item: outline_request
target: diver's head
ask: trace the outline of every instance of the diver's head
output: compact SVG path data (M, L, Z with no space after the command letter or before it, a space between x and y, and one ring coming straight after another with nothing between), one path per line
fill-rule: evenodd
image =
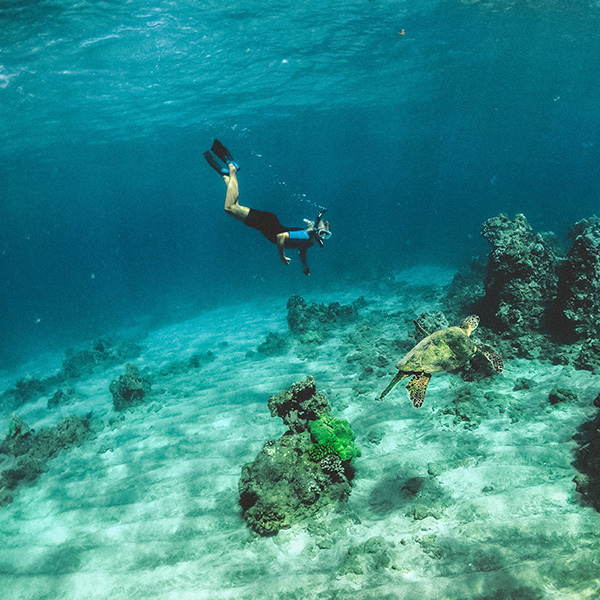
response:
M321 218L327 209L323 209L317 216L314 222L314 232L315 238L321 247L323 247L323 241L330 238L332 234L330 230L329 222Z
M314 229L315 238L321 247L323 247L323 241L330 238L332 234L330 230L329 222L324 220L319 220Z

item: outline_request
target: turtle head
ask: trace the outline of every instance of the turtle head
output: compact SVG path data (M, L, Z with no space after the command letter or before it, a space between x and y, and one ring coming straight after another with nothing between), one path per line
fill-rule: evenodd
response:
M466 317L464 321L461 323L460 328L464 330L467 336L470 336L473 330L477 328L480 320L479 316L475 315L471 315Z

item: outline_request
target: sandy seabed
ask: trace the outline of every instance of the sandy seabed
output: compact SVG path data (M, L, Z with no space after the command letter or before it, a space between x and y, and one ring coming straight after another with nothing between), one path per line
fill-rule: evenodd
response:
M349 599L583 599L600 597L600 514L582 504L572 479L578 473L572 464L576 429L596 413L592 403L600 389L597 375L533 360L507 360L503 374L472 385L510 398L511 410L489 412L476 424L463 422L443 412L455 390L468 386L456 373L434 375L422 410L413 409L401 384L382 402L374 401L387 381L381 378L369 393L356 393L357 374L348 372L336 335L325 342L314 359L300 358L292 346L287 355L267 357L255 352L270 331L287 332L285 299L201 313L197 318L150 332L136 366L154 371L199 352L213 351L216 359L198 370L171 374L154 384L151 401L116 415L108 386L124 369L120 364L76 383L82 398L74 404L49 411L46 396L15 411L33 428L55 425L64 415L92 413L101 425L92 438L52 459L33 485L19 489L12 503L0 509L0 596L5 600L52 600ZM253 459L267 440L279 437L286 427L268 414L267 398L310 374L328 396L336 414L351 422L362 452L348 503L266 539L251 532L240 514L237 486L242 466ZM446 275L425 269L398 276L406 279L402 294L373 296L359 287L331 297L306 298L317 302L348 302L363 294L370 303L364 310L405 311L409 319L434 308ZM552 406L547 401L551 389L562 386L577 392L577 402ZM524 378L536 382L531 388L515 390L515 382ZM5 429L9 413L0 412L0 428Z

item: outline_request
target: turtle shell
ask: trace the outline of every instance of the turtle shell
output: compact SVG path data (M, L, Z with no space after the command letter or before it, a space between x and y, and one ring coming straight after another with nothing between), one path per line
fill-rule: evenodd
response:
M430 373L455 370L465 364L476 354L476 347L464 330L459 327L450 327L435 332L423 339L403 358L397 363L396 368L400 371L408 373Z

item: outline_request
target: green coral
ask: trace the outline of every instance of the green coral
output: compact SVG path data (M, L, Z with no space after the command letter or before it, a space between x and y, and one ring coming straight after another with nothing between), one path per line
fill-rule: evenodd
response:
M320 446L329 451L326 453L334 453L338 455L342 461L352 463L356 457L360 456L360 451L354 443L355 434L347 420L328 416L325 416L310 422L310 430L312 438L316 446ZM314 450L315 455L320 451Z
M332 453L336 453L335 449L334 449L332 444L313 444L308 451L309 458L314 462L318 462L323 459L327 455Z

